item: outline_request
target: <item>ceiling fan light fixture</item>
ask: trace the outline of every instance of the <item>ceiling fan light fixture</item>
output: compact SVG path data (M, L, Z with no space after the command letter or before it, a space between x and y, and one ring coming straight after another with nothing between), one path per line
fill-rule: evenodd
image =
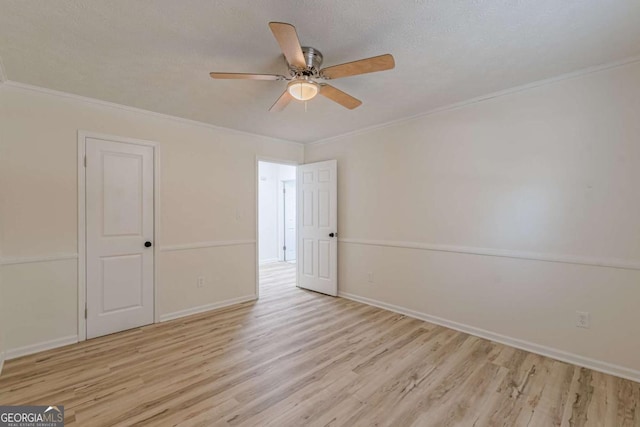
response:
M289 83L287 89L290 95L297 100L303 101L307 101L315 97L319 93L320 89L320 85L310 80L298 79L299 80L294 80Z
M269 26L282 52L289 71L288 76L277 74L238 73L220 72L211 72L210 76L215 79L235 79L277 81L289 80L285 90L268 111L275 112L280 112L293 100L304 101L306 110L306 102L320 95L348 109L352 110L362 105L361 101L323 81L393 69L395 64L392 54L386 54L322 68L323 56L317 49L309 46L301 46L295 27L291 24L280 22L270 22ZM315 80L323 82L318 84Z

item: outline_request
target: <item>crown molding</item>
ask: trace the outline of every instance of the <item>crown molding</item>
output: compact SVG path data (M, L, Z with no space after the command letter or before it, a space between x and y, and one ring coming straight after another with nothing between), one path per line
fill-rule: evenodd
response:
M640 62L640 55L587 68L499 91L433 109L413 115L344 133L306 143L281 139L266 135L248 132L166 114L83 96L19 82L7 79L2 62L0 57L0 83L10 87L38 92L54 96L62 97L105 107L123 110L201 127L270 140L275 142L289 144L299 147L305 147L326 144L346 137L358 135L381 129L398 125L435 114L454 110L496 98L505 96L570 79L578 78L587 75Z
M376 130L391 127L415 120L438 113L459 109L474 104L509 95L556 83L562 81L577 78L591 74L640 62L640 55L621 60L598 65L567 73L546 79L540 80L500 91L495 92L444 106L435 108L421 113L348 132L304 144L308 146L322 145L346 137L360 135Z
M302 148L304 143L277 138L266 135L248 132L220 126L185 118L129 106L99 99L79 95L38 86L6 79L3 83L8 87L37 92L52 96L65 98L109 108L122 110L135 113L162 119L171 120L175 122L216 130L263 139L279 143L289 144Z

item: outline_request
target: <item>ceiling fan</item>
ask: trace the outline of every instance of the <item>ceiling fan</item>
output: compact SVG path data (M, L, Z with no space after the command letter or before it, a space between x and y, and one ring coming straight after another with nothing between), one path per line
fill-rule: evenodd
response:
M282 111L292 100L307 101L319 94L349 109L354 109L361 105L361 101L334 87L321 81L392 69L396 66L392 54L387 54L320 69L323 59L321 52L312 47L301 47L295 27L290 24L270 21L269 25L285 57L289 71L289 77L275 74L260 74L238 73L210 72L210 76L215 79L239 79L262 80L289 81L287 88L269 110L273 112Z

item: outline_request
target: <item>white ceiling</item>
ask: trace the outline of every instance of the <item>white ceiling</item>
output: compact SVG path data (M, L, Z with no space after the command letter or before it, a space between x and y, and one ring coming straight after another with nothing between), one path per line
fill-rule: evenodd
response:
M640 54L640 0L408 0L404 1L376 0L273 0L251 1L229 0L93 0L0 0L0 53L8 79L264 135L304 142L313 141L404 117L504 89ZM284 73L286 69L277 44L267 25L270 20L295 24L302 44L313 46L323 53L325 66L392 52L397 62L394 70L336 80L331 83L363 101L361 108L350 111L321 97L309 102L306 114L302 103L292 103L283 113L271 113L267 110L284 89L287 82L211 80L209 71Z

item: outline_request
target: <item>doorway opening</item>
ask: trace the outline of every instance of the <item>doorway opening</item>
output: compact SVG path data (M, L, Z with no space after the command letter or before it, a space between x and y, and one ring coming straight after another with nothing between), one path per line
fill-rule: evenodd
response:
M258 273L259 292L274 291L280 288L294 288L296 284L297 237L296 182L296 165L278 163L267 161L258 161Z

